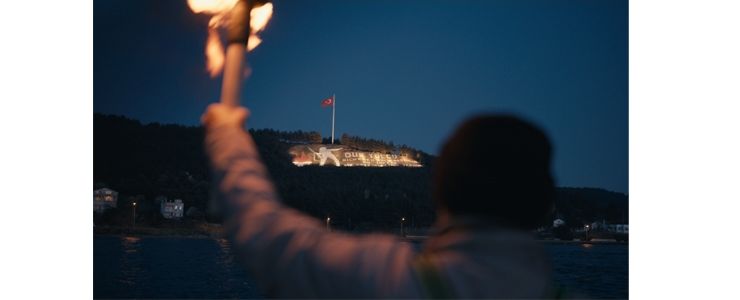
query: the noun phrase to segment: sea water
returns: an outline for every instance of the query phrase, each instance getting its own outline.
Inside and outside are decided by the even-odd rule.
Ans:
[[[146,236],[142,237],[94,236],[94,298],[260,298],[264,296],[232,255],[230,243],[223,239]],[[623,244],[544,243],[545,249],[550,253],[557,282],[569,292],[579,297],[598,298],[628,298],[628,246]]]

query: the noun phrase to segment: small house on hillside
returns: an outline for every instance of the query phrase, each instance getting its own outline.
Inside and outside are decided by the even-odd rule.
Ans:
[[[161,212],[164,218],[169,219],[173,219],[182,218],[184,213],[184,204],[181,199],[177,199],[173,201],[166,201],[161,202],[160,207]]]
[[[117,207],[118,192],[108,188],[102,188],[94,191],[94,212],[101,213],[108,209]]]

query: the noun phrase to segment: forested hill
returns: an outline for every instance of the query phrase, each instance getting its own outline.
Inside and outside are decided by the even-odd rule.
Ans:
[[[363,150],[389,153],[400,152],[417,157],[424,168],[377,168],[297,167],[292,164],[288,149],[295,144],[324,142],[329,143],[329,139],[323,139],[319,133],[302,131],[286,132],[266,129],[250,131],[283,199],[287,204],[318,217],[331,216],[333,224],[350,228],[376,228],[395,225],[402,216],[417,226],[426,226],[434,220],[434,211],[430,193],[431,167],[434,157],[412,147],[376,140],[344,135],[336,143]],[[158,196],[184,200],[186,208],[195,207],[202,211],[206,210],[211,188],[210,176],[203,149],[203,127],[156,124],[145,124],[125,117],[94,114],[94,188],[108,187],[119,192],[119,206],[123,207],[136,200],[143,219],[158,212],[153,200]],[[557,215],[573,223],[604,219],[613,222],[626,221],[627,195],[596,189],[583,189],[563,188],[558,190]]]

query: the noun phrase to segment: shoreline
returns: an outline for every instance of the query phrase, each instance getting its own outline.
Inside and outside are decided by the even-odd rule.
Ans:
[[[220,225],[213,225],[207,230],[200,230],[193,228],[166,228],[144,227],[137,228],[123,227],[108,227],[100,228],[96,227],[93,232],[93,236],[139,237],[161,237],[170,238],[219,239],[225,238],[222,229]],[[589,241],[575,240],[539,239],[534,240],[544,244],[599,244],[622,245],[629,245],[629,242],[620,242],[615,240],[605,239],[597,239]],[[407,242],[417,243],[421,243],[427,240],[429,236],[408,236],[400,239]]]
[[[139,237],[148,236],[171,237],[209,238],[223,238],[223,231],[221,225],[213,224],[199,224],[198,226],[190,227],[169,227],[165,228],[149,227],[129,227],[107,226],[95,226],[93,230],[93,236],[135,236]]]

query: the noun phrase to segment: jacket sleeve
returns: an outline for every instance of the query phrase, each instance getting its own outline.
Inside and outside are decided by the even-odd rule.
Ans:
[[[261,162],[256,146],[249,133],[239,128],[220,127],[206,129],[206,151],[209,156],[218,190],[219,198],[225,206],[225,228],[239,260],[245,264],[252,276],[269,296],[300,298],[305,297],[351,297],[355,298],[392,297],[419,297],[418,285],[411,267],[414,251],[412,246],[389,235],[375,235],[357,236],[336,232],[328,232],[320,221],[281,204],[266,168]]]

